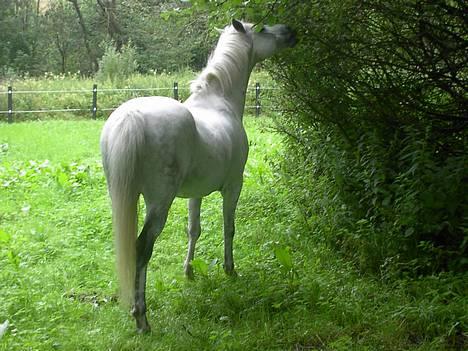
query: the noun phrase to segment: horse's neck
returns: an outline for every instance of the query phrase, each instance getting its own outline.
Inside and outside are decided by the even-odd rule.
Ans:
[[[246,96],[246,92],[249,79],[250,75],[250,71],[243,77],[237,77],[233,79],[232,89],[228,92],[223,96],[224,100],[228,103],[232,110],[234,115],[239,119],[242,120],[243,115],[245,106]]]
[[[229,111],[232,118],[242,120],[245,106],[246,94],[247,87],[250,75],[250,71],[245,73],[245,76],[232,77],[232,85],[229,90],[223,93],[221,88],[217,82],[212,82],[215,86],[210,89],[193,93],[186,101],[185,104],[189,106],[202,106],[207,109],[212,109],[225,111]]]
[[[251,53],[252,45],[243,36],[231,30],[222,34],[218,42],[218,44],[209,61],[207,66],[192,84],[190,89],[193,93],[186,103],[190,107],[196,105],[202,108],[218,110],[224,115],[226,115],[226,110],[229,117],[241,120],[243,115],[246,97],[245,94],[249,78],[253,65]]]

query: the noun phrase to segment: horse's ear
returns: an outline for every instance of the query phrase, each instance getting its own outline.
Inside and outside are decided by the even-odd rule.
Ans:
[[[239,21],[235,19],[232,19],[232,24],[236,31],[242,33],[246,33],[246,31],[242,23],[242,22]]]

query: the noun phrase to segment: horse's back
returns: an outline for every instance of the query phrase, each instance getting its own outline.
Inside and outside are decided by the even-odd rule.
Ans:
[[[152,126],[160,128],[164,128],[166,132],[173,129],[179,129],[193,124],[193,118],[189,110],[181,103],[173,99],[165,97],[154,96],[152,97],[141,97],[132,99],[122,104],[111,114],[104,127],[103,133],[106,133],[106,129],[111,125],[134,123],[137,121],[144,124],[145,129]]]
[[[106,155],[118,149],[114,146],[121,144],[133,144],[133,152],[137,161],[136,165],[140,187],[139,192],[152,192],[147,187],[152,187],[152,183],[171,180],[176,188],[188,171],[192,162],[191,154],[196,142],[196,129],[194,120],[189,110],[176,100],[164,97],[143,97],[130,100],[118,107],[111,115],[104,126],[101,138],[101,147],[104,158],[104,164],[106,169]],[[123,149],[128,154],[132,151]],[[128,157],[122,153],[121,157]]]

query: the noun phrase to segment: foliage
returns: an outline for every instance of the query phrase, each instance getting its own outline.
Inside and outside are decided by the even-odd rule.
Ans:
[[[466,184],[466,100],[462,87],[466,82],[466,57],[463,53],[462,3],[394,2],[364,2],[347,1],[339,4],[330,2],[320,8],[313,4],[300,6],[293,10],[298,14],[296,25],[304,38],[298,50],[279,62],[277,71],[288,88],[289,101],[294,101],[297,106],[287,106],[295,114],[286,114],[284,130],[293,136],[295,150],[300,149],[311,171],[332,183],[331,196],[343,207],[342,218],[334,225],[341,228],[337,245],[347,254],[356,256],[362,268],[377,271],[388,268],[416,273],[446,270],[464,270],[466,263]],[[295,93],[298,86],[310,86],[301,96]],[[286,71],[281,65],[286,59],[288,63]],[[448,27],[449,31],[442,31],[441,26]],[[328,237],[332,244],[337,238]],[[446,48],[443,43],[452,43]]]
[[[131,43],[125,46],[123,46],[120,52],[116,50],[113,43],[111,43],[106,45],[103,57],[101,59],[99,65],[99,70],[97,74],[97,79],[101,81],[101,82],[110,81],[111,85],[119,87],[121,83],[133,75],[136,71],[138,66],[135,58],[136,54],[135,50],[132,46]]]
[[[188,12],[183,11],[190,3],[182,1],[168,1],[150,2],[143,0],[123,1],[120,6],[119,19],[124,27],[131,28],[125,35],[125,40],[131,40],[135,47],[137,54],[137,59],[141,72],[155,71],[159,73],[171,73],[188,67],[194,70],[200,70],[205,64],[209,53],[214,43],[216,32],[207,30],[207,18],[203,13],[194,11]]]
[[[311,224],[333,246],[354,259],[364,271],[409,272],[415,274],[449,270],[465,270],[467,263],[467,184],[467,107],[466,4],[461,1],[304,1],[258,1],[245,3],[236,1],[197,1],[198,5],[214,11],[216,18],[223,17],[223,12],[230,7],[230,15],[243,16],[260,25],[266,22],[288,23],[298,31],[299,45],[276,59],[272,74],[284,85],[282,107],[284,114],[277,127],[289,138],[290,149],[282,169],[289,185],[299,182],[292,197]],[[315,225],[326,224],[319,230]]]
[[[157,242],[149,269],[147,295],[153,332],[145,336],[135,335],[133,319],[116,302],[116,285],[113,270],[113,254],[109,203],[99,158],[98,140],[103,121],[56,121],[0,124],[0,214],[2,219],[0,226],[0,324],[9,319],[9,326],[0,341],[0,350],[11,351],[28,349],[147,350],[248,350],[253,349],[276,350],[320,349],[331,350],[466,350],[466,274],[441,274],[424,278],[386,282],[356,274],[354,268],[328,248],[304,235],[304,216],[290,203],[290,187],[279,180],[278,166],[285,151],[280,136],[269,131],[272,120],[246,116],[245,121],[250,138],[251,150],[237,216],[237,234],[235,240],[235,258],[239,275],[235,280],[225,276],[222,267],[222,204],[219,194],[205,198],[202,209],[202,235],[198,243],[195,262],[196,280],[190,283],[183,278],[183,263],[187,242],[184,234],[187,216],[185,200],[177,200],[173,205],[165,230]]]
[[[65,74],[78,72],[87,76],[94,74],[98,71],[99,61],[107,51],[107,61],[111,53],[109,46],[101,47],[101,43],[113,43],[116,53],[121,53],[122,48],[132,46],[135,51],[128,70],[134,68],[133,59],[137,60],[139,72],[146,73],[152,70],[160,72],[174,72],[188,67],[198,71],[205,62],[214,40],[215,32],[206,30],[206,16],[202,13],[187,13],[182,10],[190,5],[187,1],[173,0],[154,1],[140,0],[58,0],[54,1],[20,0],[7,0],[0,3],[0,78],[29,74],[35,76],[48,72]]]

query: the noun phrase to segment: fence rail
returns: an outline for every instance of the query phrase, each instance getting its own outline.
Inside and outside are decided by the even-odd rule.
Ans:
[[[6,114],[8,123],[14,123],[14,114],[60,113],[69,112],[89,112],[90,117],[96,119],[97,112],[107,112],[115,110],[117,106],[98,107],[98,94],[133,93],[139,93],[159,91],[172,91],[172,97],[178,101],[180,98],[179,91],[189,91],[188,86],[179,86],[179,82],[174,82],[172,87],[129,88],[110,88],[98,89],[98,85],[94,84],[91,90],[81,89],[59,90],[14,90],[12,86],[8,86],[6,91],[0,91],[0,100],[3,94],[7,96],[7,110],[0,110],[0,116]],[[89,95],[89,108],[53,108],[19,109],[15,109],[14,95],[26,95],[28,94],[36,95],[39,94],[76,94]],[[262,105],[262,92],[269,91],[280,90],[276,87],[262,87],[260,83],[256,82],[254,86],[249,86],[247,92],[254,92],[255,95],[253,105],[247,105],[245,109],[253,109],[258,117],[265,107],[270,108],[272,107],[267,105]]]

